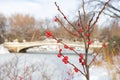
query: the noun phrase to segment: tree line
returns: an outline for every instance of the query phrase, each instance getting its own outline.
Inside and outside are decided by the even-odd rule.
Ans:
[[[71,35],[62,27],[61,26],[61,25],[54,22],[54,17],[53,19],[37,20],[33,17],[29,15],[17,14],[13,15],[9,17],[5,17],[4,15],[0,14],[0,32],[1,40],[2,42],[2,38],[6,39],[10,41],[14,41],[12,40],[17,39],[20,41],[24,40],[29,41],[36,41],[45,39],[45,30],[51,30],[56,37],[64,39],[73,40],[78,40],[75,36]],[[113,37],[120,37],[120,28],[119,21],[117,20],[112,20],[114,21],[110,21],[112,22],[108,24],[110,25],[104,26],[106,27],[101,28],[97,25],[94,26],[96,26],[94,31],[93,32],[93,39],[95,39],[95,38],[101,41],[106,40],[108,40]],[[66,23],[63,18],[60,18],[63,23],[65,24],[66,28],[70,30],[76,34],[74,35],[77,35],[69,24]],[[72,21],[73,25],[77,26],[76,27],[76,28],[78,27],[77,20],[77,19]]]

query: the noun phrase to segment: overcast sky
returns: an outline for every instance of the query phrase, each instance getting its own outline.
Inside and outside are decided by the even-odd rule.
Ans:
[[[59,4],[61,8],[64,12],[66,15],[70,15],[69,14],[74,12],[74,10],[76,10],[78,5],[77,1],[79,0],[0,0],[0,13],[4,14],[6,16],[10,16],[10,15],[19,13],[22,14],[28,14],[32,16],[33,16],[38,19],[39,18],[43,18],[41,19],[48,18],[52,18],[56,15],[58,14],[57,8],[55,7],[54,3],[55,1]]]
[[[60,14],[57,9],[54,3],[56,1],[61,8],[65,15],[69,16],[70,18],[71,16],[71,20],[76,14],[77,16],[77,11],[79,3],[79,0],[0,0],[0,13],[1,13],[6,16],[8,17],[15,14],[28,14],[36,18],[37,19],[43,19],[50,18],[50,19],[59,14]],[[110,19],[108,19],[104,16],[106,15],[102,16],[101,17],[97,23],[100,25],[101,23],[103,26],[103,22],[105,25],[105,21],[110,21]],[[89,10],[90,8],[88,7],[87,9]]]

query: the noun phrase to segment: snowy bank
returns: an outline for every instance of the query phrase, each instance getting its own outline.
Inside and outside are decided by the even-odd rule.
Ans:
[[[0,54],[8,54],[10,52],[5,48],[3,46],[3,45],[0,45]]]

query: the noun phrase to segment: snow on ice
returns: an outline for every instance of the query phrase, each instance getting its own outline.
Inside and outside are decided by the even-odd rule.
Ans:
[[[22,76],[20,77],[24,79],[22,80],[27,80],[31,77],[32,80],[85,80],[85,79],[80,73],[76,73],[74,72],[72,67],[69,66],[62,63],[61,59],[58,59],[56,55],[54,54],[55,55],[48,54],[50,55],[46,54],[9,54],[8,55],[9,51],[1,45],[0,46],[0,54],[1,52],[0,59],[0,71],[1,75],[0,73],[0,78],[4,80],[10,80],[10,76],[12,79],[13,75],[13,74],[18,76],[17,77],[16,80],[19,80],[20,76]],[[90,74],[91,80],[111,80],[107,70],[105,67],[100,67],[92,66],[90,69]],[[28,71],[29,72],[26,72],[30,74],[24,74],[27,67]],[[75,58],[75,56],[72,57],[72,54],[71,57],[71,58]],[[10,74],[8,70],[12,71],[11,72]],[[70,59],[73,60],[75,59]],[[73,62],[75,62],[74,60]]]

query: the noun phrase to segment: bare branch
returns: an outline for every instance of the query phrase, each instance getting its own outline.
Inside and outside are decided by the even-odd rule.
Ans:
[[[81,15],[79,10],[78,12],[80,21],[82,29],[85,31],[85,28],[83,24],[84,24],[82,21]]]
[[[108,0],[104,5],[100,12],[99,12],[97,17],[96,18],[96,19],[92,25],[90,26],[92,27],[96,24],[101,14],[107,5],[110,1],[111,0]]]
[[[89,65],[90,66],[94,61],[100,52],[103,48],[104,47],[101,47],[93,58]]]
[[[120,18],[120,16],[118,14],[114,13],[114,15],[108,14],[109,13],[103,12],[105,15],[107,15],[113,18]],[[115,16],[114,16],[115,15]]]
[[[82,7],[84,14],[84,28],[86,25],[86,16],[85,5],[84,0],[82,0]]]
[[[95,13],[93,13],[93,15],[89,22],[88,26],[90,26],[92,21],[93,21],[93,19],[95,15]]]
[[[77,30],[73,24],[69,21],[65,15],[60,9],[56,2],[55,3],[55,4],[58,10],[62,15],[64,18],[74,29],[74,30],[78,31]]]

